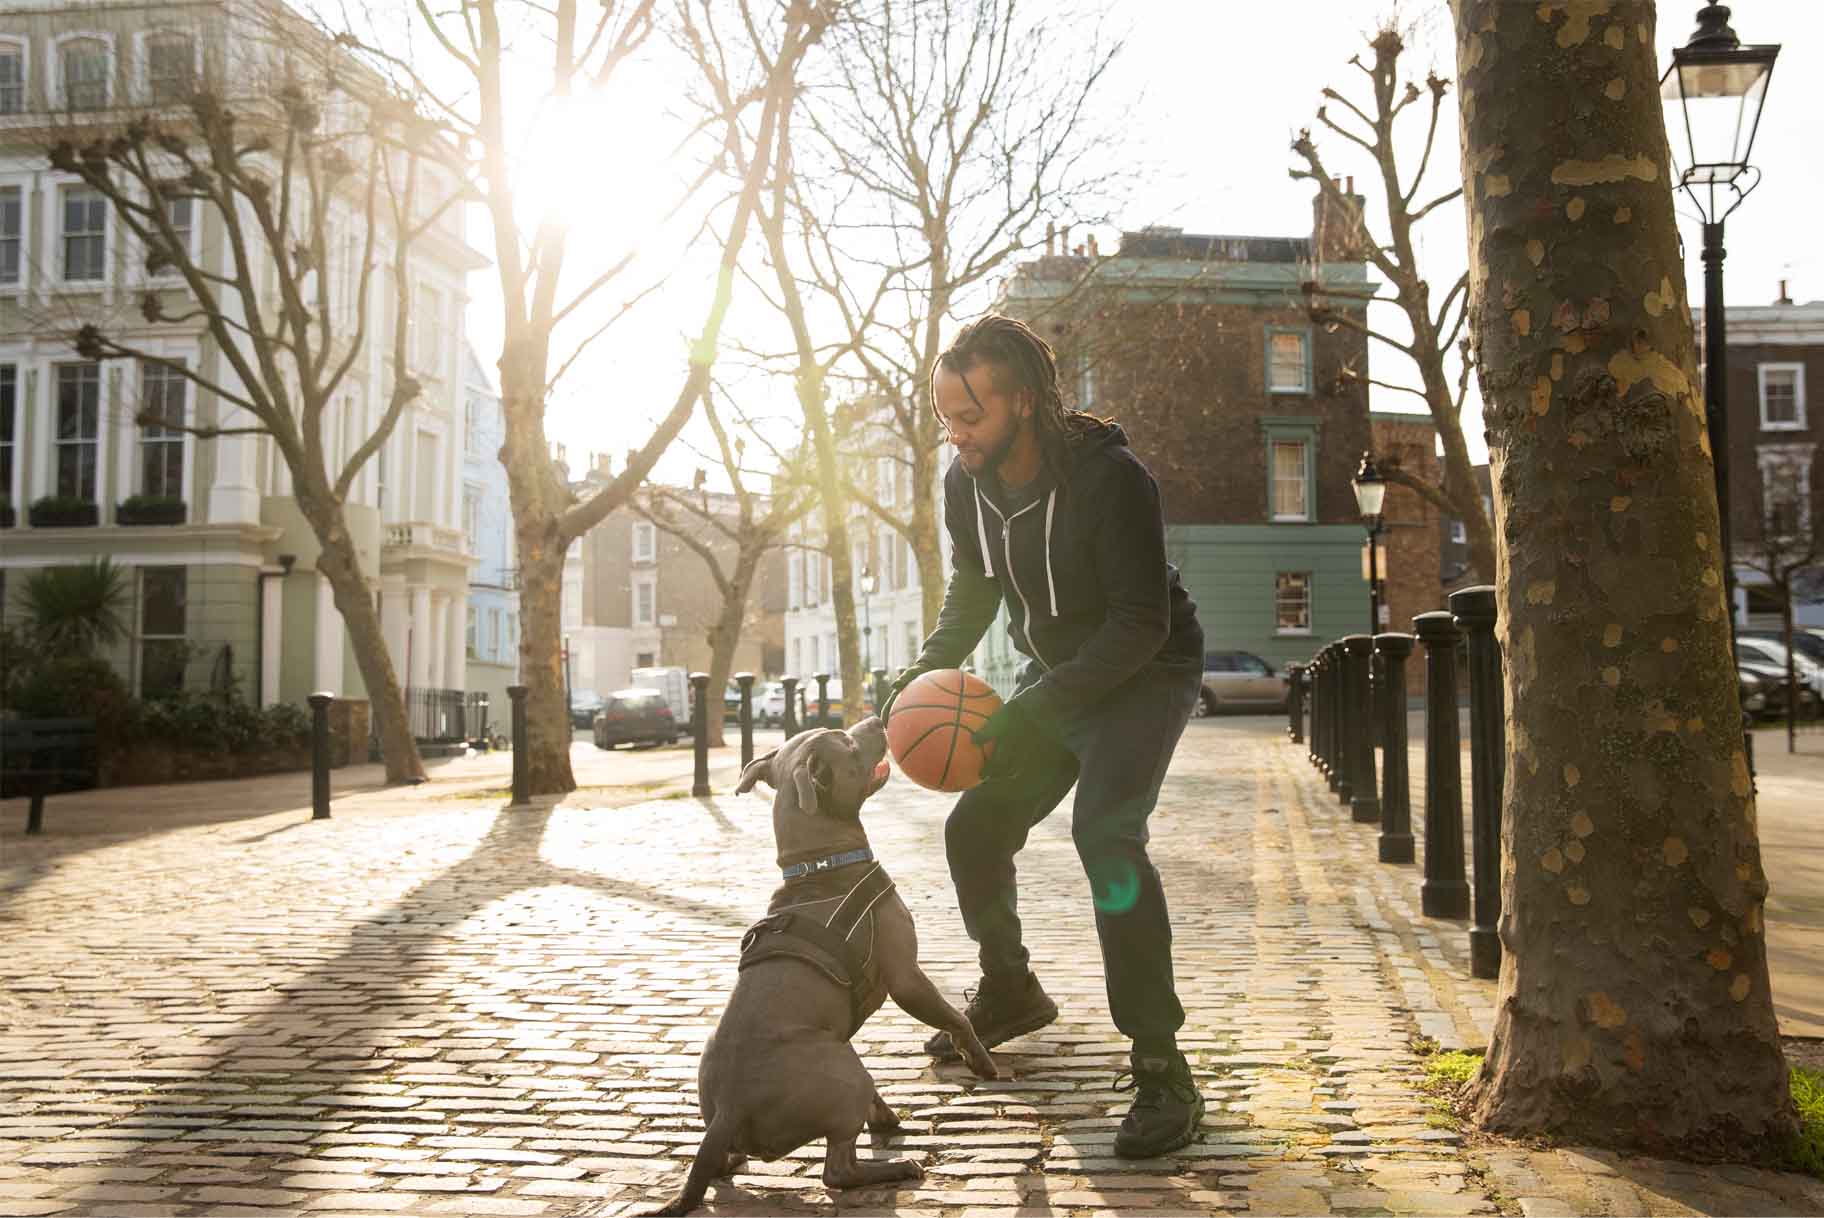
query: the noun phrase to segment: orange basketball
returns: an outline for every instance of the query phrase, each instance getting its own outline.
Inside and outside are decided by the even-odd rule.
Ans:
[[[960,793],[979,783],[982,769],[994,746],[978,746],[971,737],[1003,703],[987,682],[955,668],[928,672],[915,679],[891,705],[886,727],[887,743],[893,759],[910,780],[930,790]]]

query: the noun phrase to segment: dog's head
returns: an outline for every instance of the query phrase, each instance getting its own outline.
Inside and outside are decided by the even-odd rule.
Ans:
[[[816,729],[796,735],[776,750],[754,760],[743,772],[735,792],[744,793],[763,780],[774,788],[774,825],[779,857],[783,860],[835,852],[867,843],[859,818],[861,804],[887,782],[885,729],[878,718],[870,717],[850,730]]]

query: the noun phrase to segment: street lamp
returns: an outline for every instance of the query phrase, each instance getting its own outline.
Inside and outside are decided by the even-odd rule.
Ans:
[[[1733,645],[1736,614],[1728,476],[1726,315],[1722,282],[1724,220],[1760,182],[1760,171],[1748,163],[1773,65],[1780,49],[1779,45],[1743,45],[1728,24],[1730,8],[1712,2],[1698,10],[1698,27],[1687,44],[1673,51],[1673,63],[1662,79],[1662,99],[1679,101],[1685,138],[1685,164],[1678,183],[1698,209],[1703,222],[1703,261],[1705,265],[1705,406],[1719,514],[1718,540],[1723,561],[1726,599]]]
[[[863,594],[864,624],[864,673],[872,671],[871,640],[871,598],[878,589],[878,577],[869,565],[864,565],[860,582]]]
[[[1364,450],[1357,472],[1352,480],[1353,489],[1368,535],[1369,576],[1371,607],[1370,635],[1378,633],[1381,626],[1380,581],[1378,565],[1378,540],[1383,528],[1382,510],[1387,483],[1375,465],[1371,453]]]

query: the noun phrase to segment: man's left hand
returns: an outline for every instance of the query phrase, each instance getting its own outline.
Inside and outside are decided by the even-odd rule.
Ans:
[[[981,771],[984,781],[1018,777],[1049,749],[1062,748],[1062,740],[1042,715],[1016,697],[1006,703],[971,735],[977,745],[994,744],[994,750]]]

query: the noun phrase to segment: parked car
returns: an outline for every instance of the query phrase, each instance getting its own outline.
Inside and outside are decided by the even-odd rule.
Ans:
[[[798,689],[804,695],[799,721],[802,726],[823,726],[817,719],[820,705],[817,683],[813,680],[799,684]],[[843,718],[843,686],[840,677],[833,677],[828,681],[829,727],[848,727]],[[872,681],[866,683],[863,704],[864,717],[875,713]]]
[[[593,720],[594,742],[597,748],[609,750],[623,743],[673,744],[680,738],[680,727],[663,693],[657,690],[642,688],[630,688],[614,692],[606,698]]]
[[[1783,672],[1787,664],[1788,653],[1782,642],[1761,637],[1743,635],[1736,639],[1737,659],[1772,665]],[[1793,665],[1796,675],[1804,680],[1812,689],[1824,689],[1824,665],[1811,659],[1795,646],[1793,654]]]
[[[586,729],[592,725],[595,715],[603,706],[603,699],[592,690],[573,690],[570,699],[570,715],[574,729]]]
[[[725,685],[723,704],[724,722],[738,722],[741,703],[740,687],[736,681],[728,680]]]
[[[1793,647],[1796,654],[1817,664],[1824,665],[1824,635],[1801,628],[1795,627],[1793,634]],[[1738,631],[1738,639],[1764,640],[1784,644],[1783,631],[1757,628]]]
[[[783,681],[767,681],[756,693],[754,711],[756,722],[763,726],[776,727],[782,725],[784,716],[785,700]]]
[[[1193,711],[1194,718],[1227,710],[1284,711],[1290,688],[1285,677],[1260,657],[1241,651],[1216,651],[1206,653],[1202,695]]]
[[[1743,709],[1752,716],[1771,719],[1785,718],[1787,711],[1787,689],[1785,664],[1760,661],[1745,652],[1738,663]],[[1802,675],[1795,674],[1797,678],[1798,714],[1800,718],[1816,718],[1824,709],[1820,688]]]

